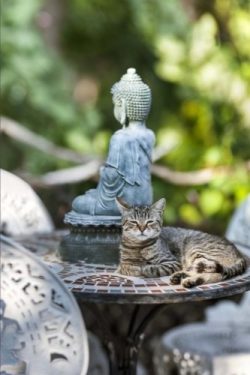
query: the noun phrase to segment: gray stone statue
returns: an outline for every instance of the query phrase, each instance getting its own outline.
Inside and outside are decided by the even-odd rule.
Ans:
[[[118,120],[123,128],[115,132],[110,141],[108,156],[104,166],[100,169],[100,178],[97,188],[89,190],[83,195],[76,197],[73,201],[72,205],[73,211],[66,215],[65,222],[72,224],[98,224],[113,223],[108,219],[114,218],[113,222],[117,222],[116,218],[120,218],[120,213],[116,205],[115,198],[119,197],[123,199],[131,205],[150,205],[152,202],[152,193],[150,169],[152,152],[155,140],[154,134],[151,130],[147,129],[145,122],[150,110],[151,104],[151,93],[150,89],[141,79],[134,68],[130,68],[120,81],[114,84],[111,90],[113,96],[114,110],[114,116]]]

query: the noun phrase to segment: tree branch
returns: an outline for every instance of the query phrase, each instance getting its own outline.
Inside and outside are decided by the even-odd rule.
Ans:
[[[158,146],[157,145],[153,151],[152,159],[153,163],[170,153],[178,144],[178,142],[173,141],[169,141],[164,146],[162,145]]]
[[[76,163],[81,163],[89,161],[94,159],[89,155],[84,155],[62,147],[57,146],[43,137],[36,134],[30,130],[16,122],[10,119],[3,117],[0,118],[1,124],[1,132],[5,134],[14,139],[48,154],[57,158],[69,161]]]
[[[18,173],[18,175],[24,179],[30,184],[34,187],[45,188],[61,185],[76,183],[90,180],[98,176],[99,169],[101,165],[101,161],[93,160],[83,165],[64,169],[62,169],[57,171],[49,172],[43,175],[39,176],[33,176],[29,174]]]
[[[192,185],[201,185],[211,182],[215,177],[222,176],[228,176],[234,173],[236,168],[229,166],[220,166],[212,168],[208,168],[195,171],[186,172],[182,172],[174,171],[164,166],[154,164],[152,167],[152,173],[156,176],[166,181],[175,185],[191,186]],[[250,161],[246,161],[243,165],[246,170],[250,172]]]

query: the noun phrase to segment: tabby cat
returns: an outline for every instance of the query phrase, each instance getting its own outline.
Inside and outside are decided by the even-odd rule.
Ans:
[[[165,199],[161,199],[149,207],[130,207],[118,197],[117,204],[122,214],[122,235],[120,247],[120,263],[116,272],[126,275],[150,277],[159,277],[168,275],[172,275],[170,279],[171,283],[176,284],[181,284],[187,288],[202,284],[217,282],[240,274],[244,272],[246,268],[246,261],[234,245],[227,240],[213,235],[198,231],[180,228],[168,227],[162,227],[163,218],[163,213],[165,206]]]

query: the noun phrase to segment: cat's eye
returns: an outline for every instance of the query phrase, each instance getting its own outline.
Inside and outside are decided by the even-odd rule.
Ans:
[[[152,220],[149,220],[148,219],[147,224],[152,224],[156,221]]]
[[[137,225],[137,221],[135,220],[130,220],[130,223],[136,225]]]

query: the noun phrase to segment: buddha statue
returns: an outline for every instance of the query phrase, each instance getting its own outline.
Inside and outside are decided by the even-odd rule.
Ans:
[[[115,202],[115,198],[119,197],[131,205],[150,205],[152,202],[152,193],[150,167],[151,163],[152,152],[155,140],[154,133],[146,127],[145,121],[149,113],[151,105],[151,93],[150,89],[141,79],[134,68],[130,68],[120,81],[114,84],[111,90],[113,96],[114,112],[115,119],[122,125],[122,128],[114,133],[110,140],[108,156],[105,163],[101,168],[99,182],[97,188],[89,190],[83,195],[79,196],[74,199],[72,204],[73,212],[78,215],[82,215],[83,223],[85,215],[92,216],[98,223],[98,218],[109,217],[120,217],[120,213]],[[68,219],[64,222],[70,222]]]

